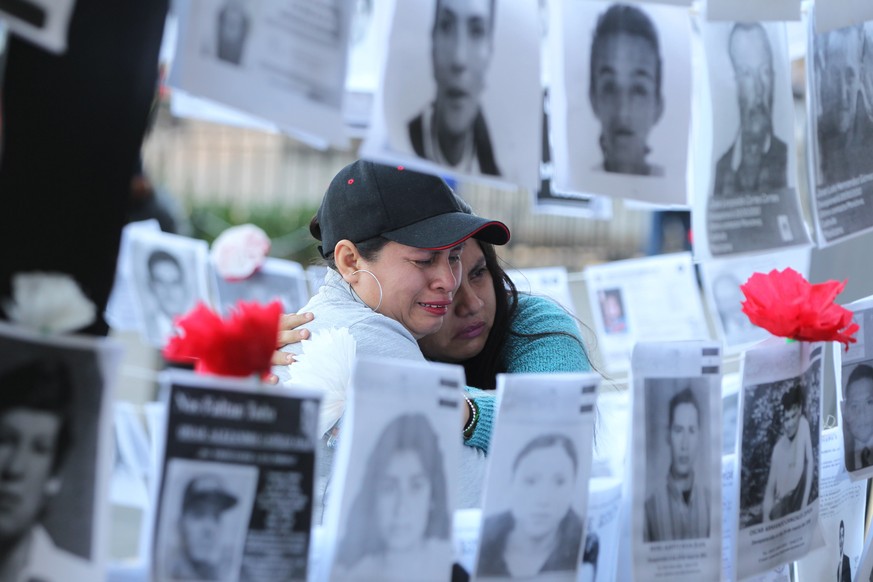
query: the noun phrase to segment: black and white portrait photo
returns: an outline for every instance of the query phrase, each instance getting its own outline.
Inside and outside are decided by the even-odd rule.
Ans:
[[[555,51],[562,51],[562,64],[552,77],[553,96],[550,120],[555,162],[555,180],[559,189],[640,199],[655,202],[685,203],[685,175],[690,114],[690,33],[687,12],[676,7],[604,2],[578,2],[551,9],[553,28],[559,31],[552,44]]]
[[[817,75],[816,91],[820,100],[817,112],[817,133],[819,160],[818,185],[831,185],[873,172],[873,161],[865,153],[873,144],[873,102],[864,81],[873,66],[873,57],[864,25],[859,24],[814,36],[813,42],[815,71]]]
[[[843,399],[841,403],[842,411],[845,459],[847,471],[856,471],[873,466],[873,362],[868,360],[858,363],[844,365],[842,370],[843,386]]]
[[[18,338],[7,334],[4,327],[0,332],[0,443],[0,580],[89,580],[99,578],[102,555],[100,531],[108,493],[106,479],[111,462],[109,446],[112,437],[110,421],[103,410],[110,379],[103,376],[108,370],[98,349],[72,341],[67,345],[48,345],[34,338]]]
[[[573,439],[560,432],[541,432],[516,449],[509,471],[509,480],[504,483],[508,507],[497,513],[484,514],[476,572],[478,579],[529,579],[537,576],[561,573],[575,573],[582,559],[583,529],[583,517],[579,511],[578,489],[580,454]]]
[[[821,364],[819,359],[804,375],[790,379],[744,387],[740,513],[739,529],[744,529],[756,524],[775,521],[801,510],[818,498],[818,466],[820,419],[820,397],[818,391],[809,389],[809,385],[817,385]]]
[[[836,582],[852,582],[850,558],[844,553],[845,543],[845,524],[842,519],[839,524],[839,549],[838,562],[836,574]]]
[[[206,281],[207,259],[207,247],[205,241],[165,233],[142,230],[130,231],[130,271],[133,275],[134,288],[140,322],[150,343],[161,348],[174,333],[173,319],[187,314],[199,300],[209,304]]]
[[[705,236],[696,236],[694,241],[715,256],[719,256],[806,244],[809,240],[795,186],[794,105],[791,86],[787,36],[784,23],[738,22],[708,22],[703,25],[703,37],[706,54],[711,105],[711,161],[710,196],[698,206],[705,211]]]
[[[374,107],[378,110],[364,149],[375,156],[406,163],[410,166],[462,176],[492,178],[534,188],[538,182],[541,113],[539,107],[540,100],[539,45],[538,11],[536,2],[500,2],[496,0],[410,0],[397,4],[390,33],[390,50],[386,56],[384,82]]]
[[[348,492],[354,495],[339,542],[333,580],[423,580],[440,579],[434,572],[439,572],[451,547],[452,512],[450,508],[444,454],[440,441],[429,419],[421,412],[396,416],[384,426],[370,452],[356,491]]]
[[[167,466],[167,474],[163,482],[155,550],[156,562],[154,566],[164,580],[229,581],[239,579],[241,557],[258,476],[257,468],[243,465],[232,465],[177,459],[172,459]]]
[[[215,56],[222,61],[237,66],[241,64],[251,25],[251,18],[246,9],[246,2],[242,0],[225,0],[218,10],[215,42],[216,50]]]
[[[220,276],[214,268],[212,272],[218,304],[222,313],[227,315],[239,301],[255,301],[264,305],[277,300],[282,302],[283,313],[293,313],[305,304],[309,297],[306,276],[302,266],[298,263],[268,257],[263,266],[245,280],[227,280]]]
[[[815,221],[821,244],[830,244],[873,228],[873,159],[866,153],[873,145],[873,38],[873,22],[865,22],[818,34],[811,28],[807,72],[810,104],[808,111],[813,156]]]
[[[713,196],[718,197],[780,191],[788,186],[788,148],[785,141],[774,132],[774,101],[777,67],[785,69],[788,63],[783,59],[774,62],[774,50],[768,32],[760,22],[730,23],[727,38],[726,51],[730,61],[735,88],[736,109],[739,113],[739,124],[734,130],[734,140],[718,159],[715,168]],[[716,115],[720,118],[724,115],[723,108],[716,107]],[[713,76],[729,71],[713,71]],[[784,80],[784,72],[780,69],[780,80]],[[782,138],[792,139],[790,134]]]
[[[707,447],[710,442],[708,413],[710,408],[707,378],[645,378],[646,431],[646,484],[644,542],[658,542],[710,538],[711,529],[720,526],[711,523],[710,465],[714,455]]]
[[[416,155],[450,167],[459,167],[466,173],[478,172],[499,176],[500,172],[495,159],[491,139],[480,103],[493,50],[494,12],[498,6],[496,0],[437,0],[431,36],[432,71],[436,85],[436,94],[428,107],[409,122],[409,138]]]

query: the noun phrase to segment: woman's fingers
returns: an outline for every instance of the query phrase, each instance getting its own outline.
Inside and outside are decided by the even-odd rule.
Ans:
[[[303,339],[308,339],[310,335],[309,331],[305,329],[296,329],[312,320],[314,316],[310,313],[306,313],[296,314],[292,313],[290,314],[284,314],[280,317],[279,326],[279,331],[277,335],[277,349],[289,344],[297,343]],[[279,362],[282,363],[290,363],[288,362]]]

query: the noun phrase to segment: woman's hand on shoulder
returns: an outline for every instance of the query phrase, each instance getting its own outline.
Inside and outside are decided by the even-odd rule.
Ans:
[[[287,365],[294,362],[293,354],[280,351],[282,347],[299,342],[310,337],[310,332],[306,329],[297,329],[312,321],[314,317],[312,313],[307,312],[305,313],[294,313],[284,314],[280,316],[279,325],[279,330],[277,335],[276,350],[271,359],[271,365]],[[267,384],[278,384],[278,377],[274,374],[272,374],[264,380]]]

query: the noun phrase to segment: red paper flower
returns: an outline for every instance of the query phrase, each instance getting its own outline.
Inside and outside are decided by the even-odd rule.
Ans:
[[[746,298],[742,310],[754,324],[765,329],[776,336],[785,337],[800,341],[838,341],[846,346],[857,341],[853,336],[859,328],[858,324],[852,322],[852,312],[834,303],[834,298],[845,288],[845,282],[831,281],[812,285],[790,267],[782,271],[772,270],[769,274],[754,273],[746,283],[740,287]]]
[[[170,339],[163,351],[164,358],[172,361],[187,362],[195,360],[195,371],[226,376],[243,377],[258,373],[262,378],[270,373],[271,358],[275,348],[282,306],[278,301],[265,305],[254,302],[239,301],[229,318],[224,319],[201,303],[184,316],[176,319],[175,324],[183,331]]]

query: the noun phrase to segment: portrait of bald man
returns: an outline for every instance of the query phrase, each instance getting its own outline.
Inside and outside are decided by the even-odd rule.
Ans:
[[[767,32],[759,22],[749,23],[735,23],[728,37],[728,52],[733,69],[737,92],[737,101],[739,116],[739,127],[734,141],[716,164],[713,196],[720,197],[751,193],[773,192],[787,187],[787,144],[778,138],[773,132],[774,73],[773,52]]]

